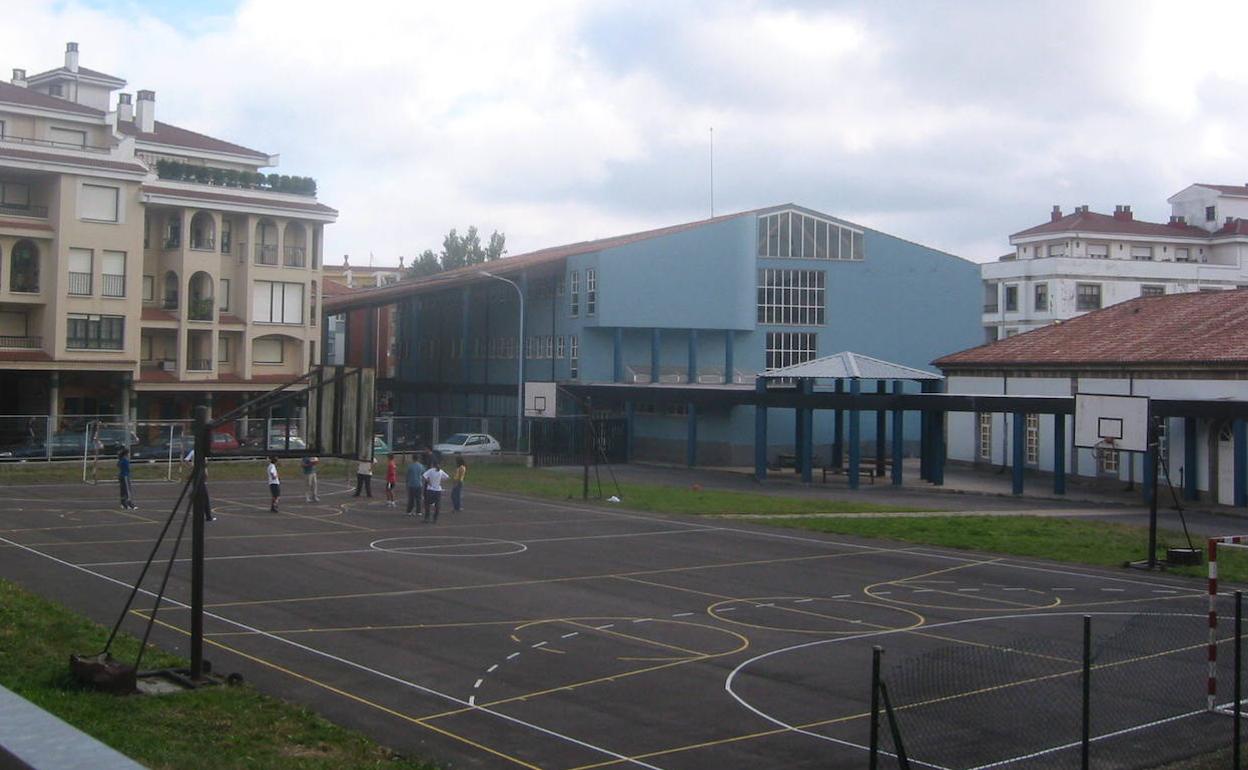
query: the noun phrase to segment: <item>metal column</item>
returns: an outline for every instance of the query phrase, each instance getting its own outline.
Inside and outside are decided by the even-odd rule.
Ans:
[[[891,481],[893,485],[898,486],[903,484],[904,432],[904,411],[896,408],[892,413],[892,460]],[[902,396],[904,386],[901,381],[893,381],[893,393],[898,396]]]
[[[1199,500],[1198,483],[1197,434],[1197,417],[1184,417],[1184,460],[1183,483],[1184,498],[1190,501]]]
[[[1239,507],[1248,506],[1248,466],[1248,422],[1242,419],[1233,420],[1234,493],[1234,506]]]
[[[848,485],[850,489],[858,489],[860,481],[860,411],[855,408],[849,411],[848,450]],[[850,394],[856,397],[861,394],[861,381],[853,378],[850,382]]]
[[[1065,463],[1066,441],[1065,436],[1066,416],[1062,414],[1053,414],[1054,453],[1053,464],[1054,472],[1054,493],[1063,496],[1066,492],[1066,472]]]
[[[759,405],[754,407],[755,413],[755,478],[759,481],[765,480],[767,476],[767,410],[765,406]],[[761,394],[766,392],[766,381],[762,378],[756,378],[755,388],[757,392]]]
[[[1012,412],[1013,421],[1012,430],[1013,443],[1011,468],[1012,472],[1012,494],[1021,495],[1024,491],[1025,436],[1026,419],[1023,412]]]
[[[843,467],[844,451],[844,411],[838,408],[834,413],[834,430],[831,463],[833,467],[839,469]],[[835,393],[840,394],[844,392],[844,381],[837,378],[834,388]]]
[[[884,473],[887,444],[886,435],[887,411],[879,408],[876,412],[875,424],[876,432],[875,440],[876,444],[875,453],[876,469],[875,474],[882,477]],[[877,394],[885,394],[887,390],[887,383],[883,381],[878,381],[876,390]]]
[[[651,334],[651,370],[650,383],[658,383],[660,380],[660,369],[661,359],[660,355],[661,343],[661,330],[657,328],[653,328]]]

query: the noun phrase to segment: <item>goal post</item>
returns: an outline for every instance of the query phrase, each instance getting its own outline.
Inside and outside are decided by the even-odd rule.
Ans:
[[[83,481],[90,484],[113,481],[116,476],[115,463],[120,449],[124,447],[130,453],[132,481],[137,483],[156,481],[165,482],[178,480],[180,460],[190,448],[191,444],[187,422],[179,420],[147,421],[98,421],[89,422],[84,430],[82,451],[80,455]]]
[[[1208,672],[1207,677],[1207,711],[1232,715],[1232,709],[1217,706],[1218,626],[1218,556],[1220,550],[1242,549],[1248,551],[1248,535],[1234,535],[1209,538],[1207,542],[1208,577],[1207,581],[1209,637],[1207,651]]]

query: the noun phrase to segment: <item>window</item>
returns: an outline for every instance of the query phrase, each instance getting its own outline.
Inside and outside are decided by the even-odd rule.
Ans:
[[[102,254],[102,297],[125,297],[126,256],[125,252],[104,250]]]
[[[11,292],[36,293],[40,292],[39,283],[39,275],[40,261],[38,249],[32,241],[23,239],[17,242],[10,251],[10,279],[9,284]]]
[[[125,316],[70,314],[67,318],[67,335],[66,344],[67,348],[80,349],[121,350],[123,346],[124,326]]]
[[[1007,285],[1004,289],[1004,311],[1018,311],[1018,287],[1014,285]]]
[[[254,303],[253,312],[253,322],[261,323],[302,324],[304,307],[304,285],[300,283],[293,283],[262,281],[255,281],[253,288]]]
[[[1064,257],[1067,253],[1067,243],[1061,243],[1059,244],[1052,244],[1047,247],[1047,255],[1050,257]]]
[[[140,356],[142,361],[152,361],[152,338],[149,336],[142,336],[140,342]]]
[[[1048,311],[1049,307],[1048,288],[1046,283],[1040,283],[1035,285],[1034,290],[1034,311]]]
[[[1032,465],[1039,465],[1039,416],[1036,414],[1025,414],[1025,464]]]
[[[1085,284],[1081,283],[1076,285],[1076,310],[1083,311],[1101,309],[1101,288],[1100,284]]]
[[[142,278],[142,300],[148,302],[154,301],[154,276],[150,275],[144,275]]]
[[[757,321],[764,324],[801,325],[822,325],[825,321],[825,270],[801,270],[759,269],[758,274],[758,292]]]
[[[218,363],[227,363],[231,360],[230,351],[230,338],[223,335],[218,337]]]
[[[596,313],[596,270],[591,268],[585,270],[586,298],[586,316],[594,316]]]
[[[1164,285],[1141,285],[1141,297],[1162,296],[1165,294],[1165,289]]]
[[[68,267],[68,295],[88,296],[92,294],[92,272],[93,252],[88,249],[80,249],[70,248],[69,252]]]
[[[1119,457],[1118,450],[1112,450],[1101,448],[1096,448],[1094,452],[1097,462],[1097,469],[1100,474],[1117,476],[1119,472]]]
[[[317,309],[319,294],[316,280],[310,283],[310,316],[309,323],[314,326],[318,324],[319,320]]]
[[[580,284],[578,271],[572,271],[570,275],[570,288],[569,292],[570,302],[570,317],[577,317],[579,314],[579,288]]]
[[[1209,206],[1205,208],[1205,220],[1210,222],[1216,221],[1216,206]]]
[[[993,417],[991,413],[978,413],[978,429],[977,436],[978,440],[977,453],[979,459],[984,461],[991,462],[992,456],[992,429]]]
[[[555,292],[556,296],[563,296],[565,289],[565,278],[563,275],[559,275],[556,279],[556,283]]]
[[[175,249],[180,247],[181,225],[181,219],[180,215],[175,213],[168,216],[166,220],[166,224],[163,241],[163,249]]]
[[[1168,446],[1168,420],[1165,418],[1159,418],[1156,423],[1156,429],[1158,456],[1160,461],[1163,465],[1168,462],[1169,455]]]
[[[811,360],[816,357],[816,334],[808,332],[769,332],[766,336],[766,346],[765,369],[770,370],[786,367]]]
[[[0,210],[19,213],[30,213],[30,185],[8,181],[0,181]]]
[[[1153,261],[1153,246],[1131,246],[1131,259],[1138,261]]]
[[[863,233],[822,218],[811,216],[797,212],[789,211],[760,216],[757,221],[757,257],[845,260],[862,260],[864,256]]]
[[[229,311],[230,307],[230,294],[231,280],[227,278],[221,278],[219,281],[220,292],[219,303],[219,310],[225,312]]]
[[[79,219],[107,222],[119,222],[119,188],[88,184],[82,184],[79,202]]]
[[[1175,261],[1182,262],[1191,262],[1190,249],[1186,247],[1176,247],[1175,252]]]
[[[556,336],[555,347],[555,358],[561,360],[564,358],[565,352],[565,344],[563,335]]]
[[[86,147],[86,141],[87,135],[85,131],[62,128],[53,126],[49,130],[49,138],[53,143],[63,145],[82,148]]]
[[[230,254],[232,247],[232,221],[227,218],[223,218],[221,224],[221,230],[220,249],[222,254]]]
[[[282,339],[277,337],[264,337],[255,339],[253,343],[253,363],[260,364],[282,364],[284,360],[284,347]]]
[[[1099,259],[1109,259],[1109,248],[1108,244],[1093,244],[1089,243],[1087,246],[1087,254],[1088,258]]]
[[[569,358],[570,362],[569,371],[569,377],[572,379],[577,379],[579,375],[579,341],[576,335],[569,336]]]

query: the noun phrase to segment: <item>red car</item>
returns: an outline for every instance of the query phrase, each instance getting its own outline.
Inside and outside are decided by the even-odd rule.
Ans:
[[[239,442],[233,434],[225,432],[214,432],[211,435],[211,444],[213,454],[238,450],[241,446]]]

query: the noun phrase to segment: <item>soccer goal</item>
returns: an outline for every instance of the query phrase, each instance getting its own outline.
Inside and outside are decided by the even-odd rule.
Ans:
[[[1234,535],[1211,538],[1208,541],[1208,600],[1209,622],[1207,700],[1207,709],[1212,712],[1238,716],[1242,708],[1237,686],[1229,704],[1219,706],[1218,701],[1218,629],[1219,625],[1218,602],[1218,565],[1220,551],[1224,561],[1231,552],[1240,551],[1248,552],[1248,535]],[[1235,677],[1236,681],[1241,674],[1238,670],[1240,664],[1237,659]],[[1237,634],[1240,630],[1236,628],[1232,631]]]
[[[179,463],[192,446],[188,421],[170,420],[166,421],[93,421],[88,424],[84,435],[81,459],[83,481],[90,484],[113,481],[116,477],[115,463],[120,449],[125,448],[130,453],[132,482],[173,481],[179,477]]]

